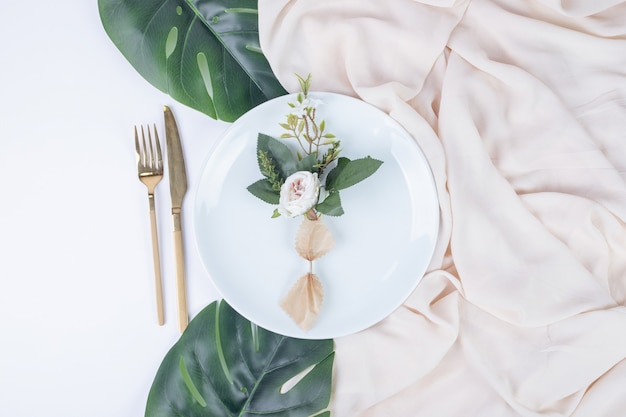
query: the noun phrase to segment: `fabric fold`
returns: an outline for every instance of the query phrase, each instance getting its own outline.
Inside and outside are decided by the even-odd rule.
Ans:
[[[439,7],[410,0],[397,0],[393,3],[369,1],[345,0],[338,2],[330,0],[308,1],[263,1],[259,2],[259,32],[261,46],[276,76],[288,91],[296,91],[298,87],[293,74],[324,74],[313,77],[312,90],[335,92],[357,97],[361,88],[376,87],[386,83],[399,86],[404,97],[412,97],[418,94],[434,64],[445,48],[448,37],[460,19],[468,4],[467,0],[454,2],[452,7]],[[394,62],[404,65],[389,65]]]
[[[278,78],[290,92],[296,90],[293,73],[313,74],[313,88],[357,97],[387,112],[410,133],[429,161],[437,187],[441,219],[437,246],[426,275],[404,305],[372,328],[336,340],[335,376],[331,408],[335,417],[443,416],[480,415],[504,417],[525,416],[615,416],[624,410],[622,382],[626,379],[626,51],[626,2],[608,0],[595,2],[555,0],[387,1],[259,1],[260,44]]]

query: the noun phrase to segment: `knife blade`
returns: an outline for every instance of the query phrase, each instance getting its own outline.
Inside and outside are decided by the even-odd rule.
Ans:
[[[168,106],[164,106],[164,116],[170,190],[173,224],[173,232],[176,266],[177,301],[178,307],[178,319],[179,329],[182,334],[188,323],[188,316],[186,294],[185,275],[184,252],[182,229],[182,205],[184,196],[187,190],[187,178],[183,152],[176,120],[171,110]]]

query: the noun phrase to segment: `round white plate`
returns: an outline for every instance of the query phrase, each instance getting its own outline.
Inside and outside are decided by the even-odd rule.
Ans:
[[[280,97],[264,103],[242,116],[228,128],[206,161],[197,190],[194,210],[195,232],[199,252],[205,267],[224,299],[243,316],[265,329],[291,337],[314,339],[333,338],[357,332],[377,323],[399,307],[415,288],[429,264],[436,242],[439,219],[438,201],[430,168],[422,152],[410,135],[385,113],[362,101],[338,94],[311,92],[311,96],[324,102],[317,110],[316,121],[326,120],[326,131],[335,134],[341,142],[343,156],[353,159],[369,156],[384,162],[374,175],[340,193],[345,214],[339,217],[322,216],[335,239],[335,247],[325,256],[314,262],[314,271],[323,283],[325,298],[319,318],[308,331],[301,330],[278,304],[299,277],[308,271],[308,262],[298,256],[294,244],[295,235],[302,218],[271,217],[275,206],[265,203],[248,192],[246,187],[261,178],[256,158],[256,145],[258,132],[277,137],[284,132],[280,126],[289,110],[288,103],[296,100],[295,95]],[[293,138],[284,141],[295,151],[297,144]]]

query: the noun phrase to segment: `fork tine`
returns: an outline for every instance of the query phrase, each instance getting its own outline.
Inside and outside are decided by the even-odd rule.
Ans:
[[[147,146],[145,134],[143,125],[141,126],[142,138],[142,143],[144,152],[143,153],[143,165],[149,168],[152,168],[151,164],[152,156],[150,150],[151,148]],[[148,134],[149,138],[148,144],[149,142],[151,147],[151,141],[150,132],[148,128]]]
[[[156,170],[156,155],[154,147],[154,140],[153,140],[149,125],[146,125],[146,130],[148,131],[149,147],[149,155],[150,167],[152,170]]]
[[[135,147],[137,163],[138,162],[139,164],[141,161],[141,153],[139,143],[138,135],[137,126],[134,126]]]
[[[156,124],[153,125],[156,144],[156,167],[155,167],[158,172],[162,172],[163,168],[162,151],[161,152],[160,141],[157,131]]]

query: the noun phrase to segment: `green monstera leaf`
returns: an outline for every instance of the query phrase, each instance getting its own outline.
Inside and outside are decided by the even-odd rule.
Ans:
[[[193,319],[179,340],[166,355],[158,371],[149,394],[145,417],[205,417],[258,416],[286,417],[331,416],[327,408],[330,399],[334,353],[333,340],[305,340],[286,337],[259,328],[238,314],[224,301],[211,303]]]
[[[216,119],[233,121],[250,109],[267,100],[287,93],[274,75],[259,46],[257,0],[98,0],[99,12],[105,31],[126,59],[148,82],[181,103],[198,110]]]

